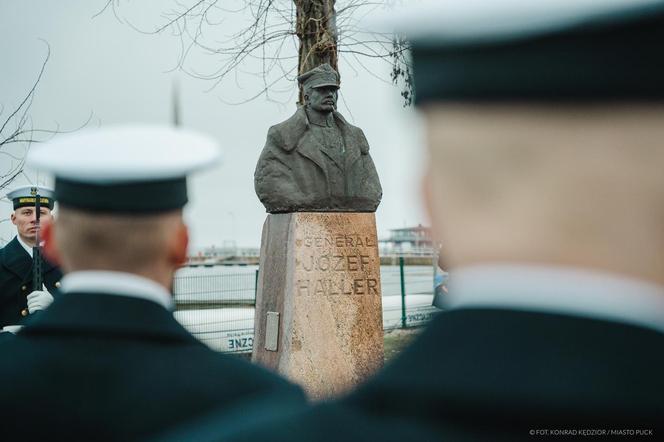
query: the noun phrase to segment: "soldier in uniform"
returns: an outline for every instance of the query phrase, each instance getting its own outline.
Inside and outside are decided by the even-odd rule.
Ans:
[[[45,309],[59,293],[60,281],[62,274],[59,268],[49,261],[42,258],[42,269],[43,287],[33,287],[33,248],[37,246],[36,206],[36,196],[40,195],[40,223],[47,223],[51,221],[54,202],[52,190],[41,186],[23,186],[10,191],[7,196],[14,206],[10,221],[17,227],[17,235],[4,248],[0,249],[0,328],[8,326],[15,326],[21,323],[25,317],[38,311]]]
[[[277,396],[284,404],[305,400],[301,390],[277,376],[234,356],[216,353],[193,337],[173,317],[172,283],[174,272],[186,260],[188,235],[181,211],[187,200],[186,174],[215,162],[218,155],[217,144],[206,137],[171,128],[134,126],[83,131],[32,148],[27,159],[29,166],[55,173],[55,193],[59,206],[58,219],[43,227],[44,251],[65,270],[61,295],[47,310],[31,319],[13,339],[0,343],[0,407],[3,440],[39,441],[52,440],[120,441],[143,440],[145,436],[217,407],[241,407],[246,399]]]
[[[346,397],[301,411],[274,407],[232,424],[221,416],[166,440],[229,441],[485,441],[630,436],[661,437],[664,412],[664,114],[664,68],[660,45],[664,35],[664,0],[598,2],[593,0],[513,2],[434,1],[420,3],[394,20],[412,43],[417,105],[425,118],[429,159],[425,195],[434,230],[443,243],[451,280],[445,308],[413,343],[378,374]],[[256,426],[257,414],[269,422]]]
[[[326,63],[299,76],[298,80],[304,91],[305,105],[299,108],[294,115],[287,120],[270,128],[268,132],[267,141],[258,162],[255,173],[255,191],[269,213],[305,211],[351,211],[374,212],[380,202],[382,190],[374,164],[369,154],[369,146],[362,130],[348,123],[336,110],[339,81],[338,73]]]

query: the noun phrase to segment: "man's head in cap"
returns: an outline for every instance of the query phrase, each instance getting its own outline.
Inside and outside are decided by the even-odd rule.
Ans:
[[[50,259],[59,263],[65,272],[88,270],[104,270],[134,273],[154,280],[167,288],[171,286],[173,271],[185,261],[188,241],[188,232],[182,218],[182,209],[187,201],[186,177],[191,172],[214,163],[219,155],[216,143],[206,137],[173,128],[131,126],[85,131],[58,139],[30,151],[28,165],[55,174],[55,194],[59,204],[58,220],[44,230],[45,252]]]
[[[315,111],[322,113],[328,113],[333,112],[336,108],[337,98],[339,86],[339,74],[328,64],[323,64],[299,76],[298,81],[302,87],[306,105]]]
[[[442,239],[447,260],[455,267],[486,263],[522,263],[560,265],[607,271],[664,283],[664,89],[664,62],[657,56],[664,32],[664,3],[660,0],[615,0],[600,2],[590,0],[525,2],[509,0],[481,3],[436,0],[394,18],[394,26],[411,40],[417,104],[425,116],[430,157],[426,193],[434,228]]]
[[[10,217],[11,221],[17,228],[17,232],[21,240],[25,243],[31,246],[36,246],[37,227],[36,222],[36,211],[37,199],[39,196],[40,208],[40,223],[48,223],[51,219],[51,212],[54,207],[54,195],[51,189],[41,186],[35,186],[29,185],[15,188],[7,194],[7,198],[11,201],[14,209]]]

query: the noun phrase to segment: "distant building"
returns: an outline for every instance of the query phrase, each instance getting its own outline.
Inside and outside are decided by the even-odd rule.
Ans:
[[[235,241],[225,241],[221,247],[214,245],[204,247],[193,250],[188,258],[187,265],[192,266],[197,266],[203,264],[207,266],[216,265],[239,265],[258,264],[260,248],[244,248],[236,246]]]
[[[390,229],[390,234],[388,238],[380,239],[381,249],[383,253],[422,253],[431,254],[435,247],[431,232],[431,228],[420,225],[413,227],[394,229]]]

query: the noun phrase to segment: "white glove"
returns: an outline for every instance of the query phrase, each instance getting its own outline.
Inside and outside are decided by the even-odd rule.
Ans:
[[[54,298],[44,287],[44,289],[31,292],[27,297],[27,304],[30,315],[37,311],[42,310],[46,308],[53,302]]]
[[[4,326],[1,331],[10,333],[15,334],[19,331],[20,331],[23,326],[19,325],[6,325],[8,326]]]

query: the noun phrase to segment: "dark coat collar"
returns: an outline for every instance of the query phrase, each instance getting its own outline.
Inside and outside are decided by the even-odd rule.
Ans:
[[[301,106],[289,119],[271,128],[271,132],[276,135],[273,139],[277,147],[289,153],[295,150],[315,163],[323,172],[327,169],[322,155],[329,156],[319,142],[312,137],[307,138],[304,142],[300,142],[310,131],[310,124],[304,107]],[[345,164],[339,163],[337,158],[329,157],[342,169],[354,163],[363,155],[367,155],[369,151],[369,145],[361,129],[349,124],[336,110],[333,115],[342,135],[343,141],[346,147]]]
[[[310,124],[304,107],[300,106],[295,113],[287,120],[275,126],[279,132],[279,147],[288,152],[292,151],[298,146],[298,142],[309,128]],[[343,135],[344,141],[347,145],[351,144],[356,146],[361,154],[367,154],[369,151],[369,145],[360,129],[348,123],[341,114],[335,111],[334,116],[335,120]]]
[[[67,293],[60,297],[43,313],[30,318],[21,334],[27,335],[54,334],[61,333],[87,335],[95,334],[136,339],[162,339],[196,343],[200,343],[176,321],[172,313],[156,303],[148,300],[123,296],[94,293]]]
[[[612,416],[622,421],[655,418],[654,412],[664,412],[664,401],[661,394],[664,389],[664,354],[660,351],[664,344],[664,334],[649,329],[613,322],[561,315],[497,309],[460,309],[439,314],[422,335],[373,381],[352,396],[355,401],[376,401],[378,397],[390,398],[399,397],[414,414],[429,413],[442,420],[446,417],[481,420],[499,418],[509,423],[522,418],[526,421],[544,417],[585,420],[587,425],[593,416]]]
[[[16,275],[19,279],[23,280],[27,278],[31,272],[32,266],[32,260],[30,256],[27,252],[21,245],[15,236],[2,250],[1,263],[4,267]]]
[[[17,237],[14,237],[2,250],[0,257],[0,263],[6,268],[22,280],[26,280],[31,273],[32,267],[32,259],[27,252],[19,242]],[[43,258],[43,264],[42,268],[44,273],[48,272],[56,267],[47,260]]]

